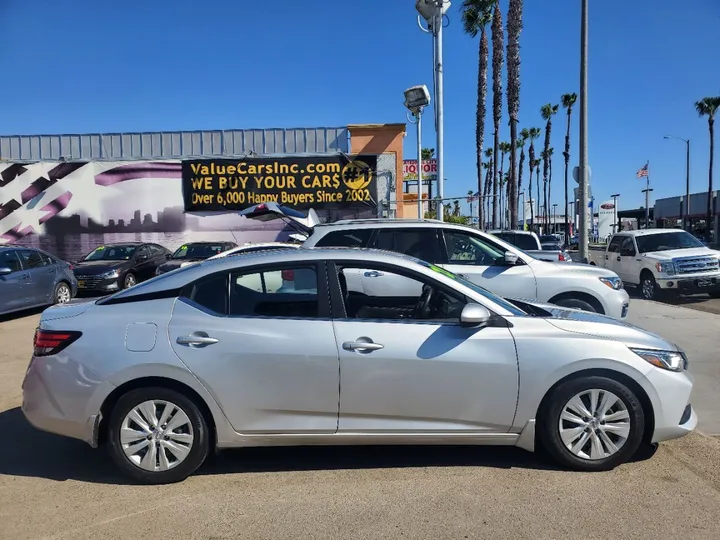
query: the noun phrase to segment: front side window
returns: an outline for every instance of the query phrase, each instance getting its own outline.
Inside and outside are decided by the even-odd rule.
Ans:
[[[352,230],[333,231],[327,234],[317,242],[316,247],[339,247],[358,248],[367,247],[372,233],[372,229],[358,229]]]
[[[621,248],[623,242],[626,236],[614,236],[611,241],[608,247],[607,251],[612,253],[619,252]]]
[[[42,257],[40,253],[36,251],[28,250],[23,250],[19,252],[22,259],[24,269],[28,269],[39,268],[47,265],[47,259]]]
[[[440,251],[437,230],[432,228],[419,228],[415,229],[381,229],[378,233],[374,248],[400,253],[423,260],[431,262],[440,262]]]
[[[269,268],[261,271],[239,272],[233,273],[230,280],[230,315],[248,317],[316,318],[320,316],[317,272],[314,266],[284,266],[280,268]]]
[[[448,263],[453,264],[460,264],[486,266],[494,265],[504,260],[504,252],[495,246],[485,242],[479,237],[455,230],[446,230],[444,233]]]
[[[390,272],[383,268],[374,268],[370,265],[340,264],[338,268],[338,278],[346,317],[350,319],[404,321],[447,321],[458,322],[462,311],[467,302],[464,296],[432,280],[417,277],[416,275]],[[366,277],[370,280],[363,284],[362,280]]]
[[[137,250],[137,245],[115,245],[113,246],[100,246],[85,256],[84,261],[113,260],[130,260]]]
[[[21,264],[16,251],[4,250],[0,250],[0,267],[5,267],[10,268],[11,272],[16,272],[21,270]]]
[[[621,256],[635,256],[635,248],[632,237],[626,237],[621,245],[620,252]]]

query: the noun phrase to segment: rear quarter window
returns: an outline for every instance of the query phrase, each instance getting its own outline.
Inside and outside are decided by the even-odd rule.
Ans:
[[[330,232],[321,238],[315,245],[317,247],[338,247],[361,248],[367,247],[373,231],[372,229],[358,229],[354,230],[350,230],[334,231]]]

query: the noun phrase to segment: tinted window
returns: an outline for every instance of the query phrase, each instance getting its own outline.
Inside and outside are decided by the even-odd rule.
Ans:
[[[248,273],[233,273],[230,282],[230,314],[237,316],[291,317],[316,318],[319,314],[317,283],[317,276],[315,267],[295,267],[271,268],[261,271],[255,271]]]
[[[375,248],[404,254],[431,262],[439,262],[441,257],[436,229],[426,228],[420,228],[416,229],[380,229],[375,244]]]
[[[516,234],[514,242],[511,243],[523,250],[538,250],[538,244],[536,240],[532,235],[522,234]]]
[[[21,270],[20,260],[19,259],[16,251],[4,250],[0,250],[0,267],[8,267],[14,272]]]
[[[608,252],[619,252],[621,246],[624,239],[628,237],[624,236],[619,236],[615,235],[612,239],[608,247]]]
[[[636,252],[632,237],[626,237],[621,245],[620,251],[622,255],[634,256]]]
[[[152,256],[159,256],[164,255],[165,251],[162,247],[157,245],[151,244],[149,246]]]
[[[367,247],[372,233],[372,229],[359,229],[355,230],[346,230],[330,232],[319,240],[316,245],[318,247],[347,247],[352,248],[363,247]]]
[[[191,285],[188,290],[183,295],[199,305],[213,312],[223,315],[227,313],[228,293],[227,274],[218,274],[201,280]]]
[[[47,265],[57,264],[59,262],[56,260],[52,257],[46,254],[41,252],[40,254],[43,259]]]
[[[42,267],[48,265],[47,260],[42,257],[40,253],[36,251],[26,250],[22,250],[20,253],[24,269],[30,269]]]
[[[444,230],[444,234],[447,252],[448,262],[452,264],[462,264],[488,266],[496,264],[497,261],[504,261],[504,252],[495,246],[485,242],[481,237],[468,234],[461,231],[451,230]]]

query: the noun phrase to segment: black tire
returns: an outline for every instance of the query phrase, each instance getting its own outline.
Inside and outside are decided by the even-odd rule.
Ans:
[[[659,290],[656,281],[654,277],[651,273],[646,272],[641,275],[640,279],[639,290],[640,294],[644,299],[649,300],[658,300],[660,294],[658,294]]]
[[[137,284],[137,279],[135,275],[131,272],[129,272],[124,276],[123,281],[123,289],[127,289]]]
[[[627,387],[616,380],[600,376],[591,376],[570,380],[556,387],[548,397],[547,405],[541,413],[538,436],[542,445],[557,462],[570,469],[590,472],[610,470],[632,458],[636,453],[641,445],[645,424],[644,414],[639,398]],[[560,417],[566,404],[575,396],[584,391],[593,389],[611,392],[622,401],[629,415],[630,427],[628,437],[618,451],[607,457],[593,460],[575,455],[565,446],[560,435]]]
[[[720,298],[720,291],[712,291],[714,292],[710,292],[709,295],[712,298]]]
[[[122,396],[113,408],[109,416],[107,439],[110,456],[123,473],[142,484],[164,484],[182,481],[195,471],[205,461],[210,449],[210,440],[208,427],[205,419],[195,403],[179,392],[161,387],[149,387],[132,390]],[[180,408],[188,417],[192,426],[193,440],[189,453],[182,462],[169,470],[153,472],[145,470],[135,464],[125,455],[120,438],[120,434],[123,421],[128,413],[135,407],[148,400],[161,400],[170,402]]]
[[[575,298],[563,298],[552,303],[558,306],[580,310],[595,313],[599,312],[591,304],[583,300]]]
[[[54,290],[53,297],[53,304],[61,304],[69,302],[72,298],[72,291],[70,287],[67,283],[63,281],[57,284]]]

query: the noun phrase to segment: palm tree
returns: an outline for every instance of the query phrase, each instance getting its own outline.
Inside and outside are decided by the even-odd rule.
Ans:
[[[510,146],[508,142],[501,142],[499,145],[499,149],[501,153],[501,158],[499,172],[499,191],[500,197],[499,201],[500,205],[499,214],[501,229],[504,222],[503,219],[504,206],[503,205],[503,193],[504,177],[505,173],[504,168],[504,161],[506,154],[510,151]]]
[[[538,211],[539,213],[540,201],[541,201],[540,196],[540,177],[539,179],[540,171],[540,165],[542,164],[543,160],[542,158],[539,158],[535,160],[536,179],[537,189],[537,197]]]
[[[491,13],[493,0],[464,0],[462,7],[462,19],[465,32],[474,38],[480,33],[480,38],[478,54],[478,71],[476,117],[476,162],[479,199],[479,224],[484,224],[482,197],[484,192],[482,182],[483,152],[487,94],[487,78],[489,50],[486,29],[491,20]]]
[[[497,0],[494,3],[493,17],[491,30],[492,40],[493,104],[494,140],[494,159],[493,182],[493,210],[492,214],[493,227],[496,228],[497,224],[497,196],[499,177],[497,169],[499,146],[500,141],[499,137],[500,123],[502,116],[502,68],[504,59],[503,52],[503,48],[504,36],[502,22],[502,14]]]
[[[546,208],[550,208],[551,204],[551,196],[552,174],[552,157],[554,152],[554,148],[550,147],[545,158],[548,163],[549,175],[547,185],[547,193]],[[548,228],[550,224],[550,216],[548,211],[547,217]]]
[[[525,145],[529,137],[529,132],[527,128],[523,128],[520,133],[520,137],[516,144],[520,151],[520,156],[518,169],[517,174],[517,196],[519,200],[520,193],[522,193],[522,180],[525,157]]]
[[[427,161],[433,159],[433,158],[435,154],[435,149],[433,148],[422,148],[421,151],[421,157],[423,161]]]
[[[560,105],[553,105],[548,103],[548,104],[541,106],[541,112],[542,118],[546,121],[544,145],[544,149],[542,154],[544,159],[543,176],[544,186],[548,183],[549,161],[546,157],[550,147],[552,124],[552,118],[557,112]],[[545,201],[546,207],[545,215],[547,224],[547,197]]]
[[[529,172],[530,176],[529,181],[529,194],[528,199],[532,201],[532,180],[533,170],[536,164],[535,155],[534,142],[540,135],[540,128],[535,127],[528,130],[528,136],[530,141],[529,154]],[[533,204],[530,205],[531,211],[531,229],[534,229],[534,215]]]
[[[517,221],[519,179],[516,175],[517,161],[516,157],[517,143],[517,130],[520,101],[520,49],[519,40],[522,27],[523,0],[509,0],[507,23],[508,40],[507,47],[507,103],[510,120],[510,172],[508,188],[508,201],[510,209],[510,219],[511,229],[516,229],[518,220]]]
[[[565,193],[565,208],[564,213],[565,219],[565,247],[568,247],[569,233],[569,223],[568,219],[569,209],[568,190],[569,192],[568,180],[568,176],[570,156],[570,140],[571,121],[572,109],[577,100],[577,93],[568,93],[561,96],[562,105],[567,111],[567,128],[565,140],[565,150],[563,153],[565,165],[564,175]]]
[[[490,192],[493,176],[494,166],[494,162],[493,157],[494,151],[492,148],[488,148],[485,152],[485,154],[487,161],[485,165],[487,170],[485,181],[485,190],[484,188],[485,197],[484,202],[487,206],[487,210],[485,218],[486,222],[490,215],[490,207],[491,203],[489,194]]]
[[[706,226],[706,239],[710,242],[711,234],[712,208],[713,174],[714,158],[714,120],[716,112],[720,109],[720,96],[716,97],[706,97],[695,103],[695,107],[700,117],[707,116],[708,120],[710,140],[710,149],[709,172],[707,205]]]

